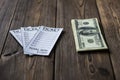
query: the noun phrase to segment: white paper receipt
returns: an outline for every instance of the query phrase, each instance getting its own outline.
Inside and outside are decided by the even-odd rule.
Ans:
[[[34,54],[32,55],[42,55],[46,56],[49,55],[57,40],[61,33],[63,29],[64,28],[54,28],[46,27],[42,26],[40,29],[34,36],[25,49],[25,52],[30,53],[32,54],[30,55]]]
[[[25,52],[25,49],[30,42],[33,37],[37,32],[40,28],[41,27],[21,27],[21,32],[22,42],[23,46],[24,54],[27,54],[31,55],[31,53],[29,53]]]
[[[36,33],[40,28],[41,27],[21,27],[21,34],[23,46],[24,48],[28,45],[30,41]]]
[[[21,30],[19,29],[15,29],[17,30],[11,30],[10,32],[19,43],[22,47],[22,41],[21,34]]]

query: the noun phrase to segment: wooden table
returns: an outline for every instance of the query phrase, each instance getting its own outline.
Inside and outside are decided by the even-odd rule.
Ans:
[[[0,0],[0,80],[120,80],[120,0]],[[56,26],[57,27],[63,27],[64,29],[63,33],[62,34],[56,44],[54,48],[48,57],[40,56],[34,56],[32,57],[24,55],[22,47],[18,44],[14,38],[10,35],[9,30],[21,28],[19,27],[24,26],[40,26],[38,25],[43,25],[52,27]],[[71,19],[76,18],[82,19],[89,18],[96,18],[94,17],[98,18],[102,32],[105,38],[109,48],[109,50],[101,51],[80,52],[78,54],[75,49],[75,44],[71,26]]]

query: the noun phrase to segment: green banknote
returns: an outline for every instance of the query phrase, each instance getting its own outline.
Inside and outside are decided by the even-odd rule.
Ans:
[[[73,32],[75,41],[76,47],[77,52],[82,51],[88,51],[97,50],[108,49],[108,48],[102,35],[98,22],[97,18],[92,18],[90,19],[73,19],[71,20]]]

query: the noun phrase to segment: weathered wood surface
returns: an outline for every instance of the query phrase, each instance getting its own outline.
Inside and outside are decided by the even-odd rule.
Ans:
[[[120,41],[120,0],[113,0],[115,1],[111,0],[97,0],[97,4],[101,19],[103,27],[103,28],[105,32],[106,39],[108,43],[110,54],[110,58],[112,63],[110,63],[114,66],[113,67],[115,78],[116,80],[120,80],[120,67],[119,69],[120,63],[120,43],[119,45]]]
[[[57,50],[56,48],[55,65],[55,80],[114,80],[113,72],[112,71],[112,67],[109,56],[109,52],[108,51],[98,52],[100,51],[92,52],[88,52],[82,53],[82,52],[78,54],[75,50],[75,45],[73,35],[71,28],[71,25],[70,20],[73,18],[91,18],[96,17],[99,19],[98,11],[97,9],[95,0],[62,0],[58,0],[57,13],[57,26],[61,26],[64,27],[64,34],[63,34],[61,39],[57,45],[58,45]]]
[[[1,54],[0,73],[0,80],[53,80],[53,71],[54,55],[54,50],[49,57],[37,56],[31,57],[23,55],[23,51],[21,47],[10,34],[9,32],[8,35],[3,35],[6,36],[7,36],[7,38],[2,51],[1,52],[2,56]],[[5,26],[3,27],[10,27],[10,29],[16,29],[21,27],[22,26],[29,26],[29,25],[33,26],[44,25],[51,26],[55,26],[55,19],[56,1],[54,0],[19,0],[17,3],[16,10],[15,10],[13,18],[11,22],[11,25]],[[9,5],[9,2],[5,2],[8,3]],[[5,29],[6,31],[4,32],[8,31]],[[2,38],[2,35],[1,36]]]
[[[120,59],[119,55],[120,51],[120,44],[119,46],[120,38],[120,5],[120,1],[118,0],[64,0],[0,0],[0,55],[0,80],[120,80],[120,68],[119,70],[120,63]],[[57,27],[63,27],[64,31],[63,32],[51,53],[50,56],[46,57],[42,56],[34,56],[32,57],[24,55],[22,47],[18,44],[16,40],[10,35],[9,30],[13,29],[17,29],[21,27],[22,26],[40,26],[38,25],[43,25],[52,27],[56,26]],[[75,49],[75,45],[71,26],[71,19],[76,18],[82,19],[89,18],[95,18],[93,17],[97,17],[99,21],[102,32],[104,36],[109,47],[109,50],[103,51],[86,52],[82,53],[77,53]]]

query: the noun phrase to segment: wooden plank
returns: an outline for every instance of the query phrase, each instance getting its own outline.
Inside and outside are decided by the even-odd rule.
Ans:
[[[24,65],[25,65],[25,56],[22,55],[22,49],[15,39],[9,34],[11,33],[8,33],[8,38],[7,36],[6,42],[4,46],[4,48],[2,52],[1,58],[0,69],[0,73],[2,76],[0,78],[2,80],[25,80],[25,75],[24,77],[25,72],[24,69],[26,69]],[[19,26],[23,26],[25,16],[27,8],[28,0],[19,0],[17,6],[16,5],[16,10],[14,14],[13,19],[11,23],[10,29],[17,29],[21,27]]]
[[[120,43],[119,45],[120,41],[120,14],[119,16],[120,12],[120,7],[119,9],[120,5],[120,1],[118,0],[113,0],[115,1],[111,0],[97,0],[97,4],[99,11],[103,27],[104,27],[106,39],[108,44],[110,53],[111,53],[110,55],[113,66],[114,71],[116,80],[120,80],[120,75],[119,77],[120,72],[119,65],[120,67],[120,63],[119,60],[120,62],[120,58],[119,55],[120,51],[119,47],[120,49]]]
[[[2,52],[3,52],[1,59],[1,61],[0,68],[3,68],[1,69],[0,70],[0,74],[2,75],[6,75],[1,78],[8,80],[8,79],[13,80],[53,80],[53,74],[54,53],[54,49],[51,53],[49,57],[39,56],[34,56],[32,57],[23,55],[23,51],[19,44],[13,38],[9,33],[7,39],[7,40],[5,44],[4,48]],[[17,29],[21,27],[22,26],[35,26],[42,25],[51,26],[55,26],[55,22],[56,4],[56,0],[19,0],[18,5],[16,9],[15,15],[12,22],[10,29]],[[2,73],[2,70],[4,70],[4,73]],[[6,77],[7,76],[7,79]]]
[[[55,26],[56,10],[56,0],[31,0],[29,5],[27,6],[29,7],[27,13],[25,21],[25,26],[29,25],[33,26],[42,25],[53,27],[52,26],[54,27]],[[49,57],[37,56],[32,57],[34,58],[27,57],[26,62],[26,66],[29,68],[31,68],[30,64],[31,66],[32,64],[32,69],[26,70],[27,71],[26,80],[31,80],[29,79],[34,80],[53,80],[53,74],[54,74],[53,70],[54,66],[53,67],[54,63],[54,51],[52,51]]]
[[[63,27],[64,28],[64,32],[61,36],[59,42],[57,43],[55,57],[55,80],[114,80],[114,78],[111,63],[109,57],[109,52],[107,51],[102,51],[78,53],[76,52],[74,40],[72,30],[70,21],[74,18],[87,18],[96,17],[99,19],[98,11],[96,5],[96,1],[94,0],[57,0],[57,21],[56,25],[59,27]]]
[[[13,1],[9,0],[1,0],[0,3],[0,38],[1,36],[0,43],[0,55],[6,38],[7,32],[8,34],[9,27],[11,23],[14,13],[17,3],[18,0],[11,0]]]

